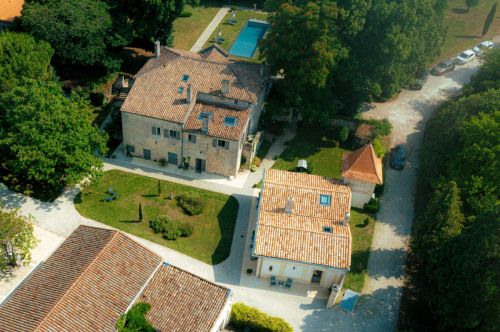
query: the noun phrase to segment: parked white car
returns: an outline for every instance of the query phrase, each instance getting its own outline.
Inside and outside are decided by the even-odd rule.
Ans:
[[[482,56],[487,49],[490,49],[494,47],[496,45],[491,41],[483,41],[475,47],[474,46],[473,50],[477,57],[478,57]]]
[[[476,55],[473,50],[466,50],[458,55],[456,58],[457,62],[457,64],[462,65],[463,65],[475,59]]]

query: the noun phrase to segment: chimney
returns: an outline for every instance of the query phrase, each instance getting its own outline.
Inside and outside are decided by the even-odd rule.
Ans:
[[[346,226],[347,225],[349,224],[350,216],[350,212],[346,212],[343,221],[342,219],[342,224]]]
[[[203,115],[201,119],[202,124],[201,127],[201,131],[202,133],[207,134],[208,132],[209,116],[205,115]]]
[[[186,101],[187,103],[191,103],[192,101],[192,93],[191,84],[188,84],[188,86],[186,90]]]
[[[294,201],[292,197],[288,197],[286,203],[284,211],[286,213],[291,214],[293,210],[294,206]]]
[[[230,91],[230,84],[229,80],[222,80],[221,83],[221,93],[224,95],[229,93]]]
[[[155,41],[154,50],[154,55],[155,57],[159,57],[160,55],[160,41],[156,40],[158,41]]]

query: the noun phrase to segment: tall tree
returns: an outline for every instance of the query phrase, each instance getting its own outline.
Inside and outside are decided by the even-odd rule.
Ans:
[[[489,89],[500,89],[500,49],[498,48],[491,50],[487,51],[484,57],[484,64],[480,68],[476,75],[472,77],[470,85],[466,91],[468,93],[485,91]]]
[[[64,95],[60,86],[54,81],[43,82],[32,80],[25,80],[23,84],[0,96],[0,152],[2,156],[3,166],[20,181],[27,182],[32,188],[48,194],[57,194],[66,184],[75,184],[87,176],[97,175],[103,163],[96,154],[97,151],[106,152],[106,135],[91,125],[88,117],[90,113],[90,106],[79,98],[68,98]]]
[[[497,214],[482,215],[473,225],[464,229],[461,235],[446,244],[440,252],[440,258],[428,268],[434,272],[427,276],[433,290],[428,292],[434,311],[438,316],[442,330],[455,330],[497,331],[500,324],[500,266],[500,221]]]
[[[451,181],[448,183],[442,184],[437,187],[428,203],[427,202],[425,213],[416,221],[413,240],[415,249],[426,261],[436,261],[436,252],[441,246],[452,238],[460,234],[464,223],[464,216],[461,211],[461,202],[458,188],[455,182]]]
[[[20,215],[18,210],[4,210],[0,205],[0,242],[1,248],[0,253],[0,271],[4,271],[9,268],[17,266],[19,263],[26,264],[31,261],[31,255],[30,251],[36,246],[37,241],[34,235],[34,231],[32,218]]]
[[[21,79],[26,78],[39,79],[44,80],[52,77],[52,71],[50,66],[50,62],[54,52],[48,43],[43,41],[36,41],[32,36],[23,33],[7,32],[0,32],[0,93],[7,91],[17,85]]]
[[[31,1],[24,4],[21,21],[22,27],[36,38],[48,41],[54,49],[56,60],[64,64],[74,64],[88,66],[102,66],[111,71],[118,69],[120,62],[109,55],[108,48],[112,46],[117,46],[112,32],[112,21],[108,11],[108,6],[100,0],[48,0],[46,1]]]

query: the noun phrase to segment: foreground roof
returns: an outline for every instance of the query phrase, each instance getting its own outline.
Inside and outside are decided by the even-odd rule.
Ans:
[[[229,300],[230,290],[226,288],[198,277],[185,271],[169,265],[164,264],[157,272],[144,290],[138,301],[148,303],[152,306],[146,317],[158,332],[192,331],[210,331],[215,324],[220,314]]]
[[[13,21],[15,17],[21,16],[21,12],[24,2],[24,0],[1,0],[0,3],[0,21],[12,22]]]
[[[192,108],[190,103],[186,101],[187,84],[191,84],[193,98],[200,92],[207,94],[220,95],[222,79],[229,81],[230,89],[224,96],[228,98],[235,99],[252,103],[256,103],[259,96],[265,89],[266,79],[260,75],[260,65],[251,63],[235,62],[227,58],[227,54],[216,47],[211,47],[197,53],[162,47],[159,57],[152,57],[137,74],[132,88],[121,108],[121,111],[179,123],[183,123],[188,113]],[[189,76],[187,80],[182,79]]]
[[[222,138],[235,141],[239,140],[246,128],[249,118],[250,109],[241,110],[231,109],[223,106],[200,103],[196,103],[193,110],[189,116],[184,127],[184,130],[196,133],[201,133],[202,122],[199,117],[202,112],[210,114],[209,118],[207,135],[210,136]],[[234,126],[231,126],[224,123],[225,118],[235,118]]]
[[[93,331],[113,331],[116,321],[124,312],[161,262],[161,258],[123,234],[117,231],[84,226],[79,226],[47,260],[22,283],[0,307],[0,331]]]
[[[351,194],[349,187],[338,181],[315,175],[270,169],[266,171],[264,179],[257,226],[254,255],[278,258],[346,269],[350,268],[351,258],[351,236],[349,225],[342,222],[350,210]],[[293,208],[290,214],[284,210],[288,197],[293,198]],[[330,197],[330,205],[320,205],[321,194]],[[330,228],[331,232],[325,232],[324,227]]]
[[[367,144],[357,150],[347,154],[344,154],[342,168],[342,177],[349,179],[354,179],[376,184],[383,184],[383,180],[382,163],[381,159],[376,156],[372,144]]]

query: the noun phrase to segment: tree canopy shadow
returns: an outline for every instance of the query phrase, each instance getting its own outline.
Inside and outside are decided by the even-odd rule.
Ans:
[[[465,14],[469,12],[470,11],[466,8],[462,8],[454,7],[456,8],[452,8],[451,11],[456,14]]]

